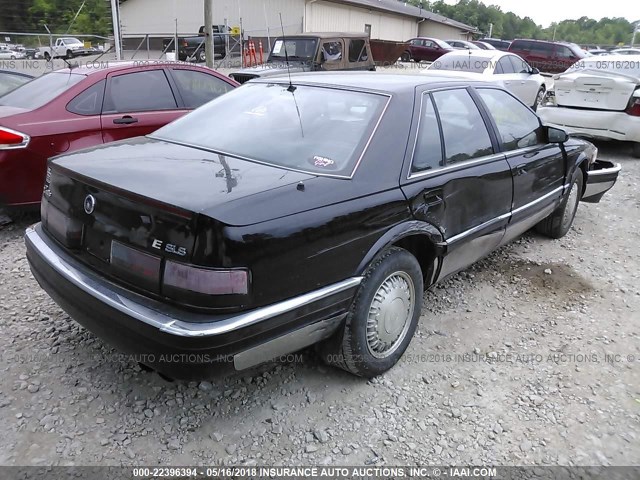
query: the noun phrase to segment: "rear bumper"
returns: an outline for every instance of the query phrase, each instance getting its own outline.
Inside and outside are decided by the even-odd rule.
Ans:
[[[601,110],[587,110],[550,106],[539,106],[537,113],[544,123],[557,125],[565,130],[570,134],[592,138],[625,141],[640,142],[640,117],[635,117],[622,112],[617,112]]]
[[[47,293],[74,319],[101,338],[134,358],[174,378],[200,378],[212,371],[225,367],[242,370],[285,354],[294,352],[328,337],[339,327],[347,312],[362,277],[355,277],[279,303],[232,315],[210,315],[185,311],[139,295],[106,280],[74,259],[45,234],[39,224],[27,230],[25,238],[28,259],[33,275]]]
[[[590,203],[598,203],[603,196],[613,187],[616,182],[622,165],[616,163],[600,160],[595,161],[587,173],[587,180],[584,194],[581,200]]]

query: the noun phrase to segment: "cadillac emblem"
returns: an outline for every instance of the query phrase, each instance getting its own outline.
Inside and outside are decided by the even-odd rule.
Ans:
[[[95,209],[96,201],[95,197],[92,195],[87,195],[84,201],[84,211],[89,215],[93,213]]]

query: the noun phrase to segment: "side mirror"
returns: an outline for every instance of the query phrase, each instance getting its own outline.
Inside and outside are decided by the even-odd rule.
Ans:
[[[563,130],[559,128],[553,127],[547,127],[547,131],[548,141],[551,143],[564,143],[569,139],[569,135]]]
[[[532,67],[530,71],[530,74],[534,75],[536,74],[540,74],[540,70],[538,68],[534,67]]]

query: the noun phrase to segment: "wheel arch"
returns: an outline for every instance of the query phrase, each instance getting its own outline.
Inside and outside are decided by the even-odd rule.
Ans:
[[[370,264],[387,249],[393,246],[403,248],[415,256],[422,270],[425,289],[433,284],[437,275],[438,265],[436,260],[445,254],[445,244],[441,232],[434,226],[428,223],[419,221],[409,221],[395,226],[380,237],[365,255],[358,266],[356,274],[359,275],[363,274]]]

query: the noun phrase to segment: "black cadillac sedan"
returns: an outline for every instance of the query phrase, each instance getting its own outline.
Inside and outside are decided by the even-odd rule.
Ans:
[[[50,160],[42,202],[41,222],[26,232],[27,254],[34,276],[55,301],[82,325],[147,365],[175,378],[200,377],[224,364],[240,370],[316,343],[327,362],[365,378],[390,369],[405,352],[420,318],[423,290],[464,268],[533,227],[555,239],[569,231],[580,200],[596,202],[615,183],[620,167],[597,159],[595,146],[540,123],[535,113],[508,92],[490,84],[443,77],[362,73],[299,74],[250,82],[152,134],[61,156]]]

